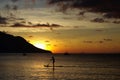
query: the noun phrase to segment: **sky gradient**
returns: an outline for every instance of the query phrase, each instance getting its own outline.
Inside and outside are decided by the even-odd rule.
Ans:
[[[15,35],[24,37],[24,38],[32,44],[38,47],[48,50],[52,51],[54,53],[63,53],[67,52],[72,53],[120,53],[120,36],[119,38],[120,32],[120,19],[115,16],[111,18],[108,18],[104,17],[102,13],[97,13],[96,11],[92,12],[88,11],[89,12],[85,12],[79,8],[78,7],[74,9],[68,9],[64,11],[60,11],[59,7],[56,5],[51,5],[47,4],[47,0],[22,0],[14,2],[10,0],[2,0],[0,4],[0,14],[1,16],[7,18],[4,21],[1,17],[0,20],[0,31],[5,31],[8,33]],[[7,22],[4,25],[3,22]]]

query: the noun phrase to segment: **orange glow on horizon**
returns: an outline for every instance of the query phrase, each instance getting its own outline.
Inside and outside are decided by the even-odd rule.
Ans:
[[[104,43],[100,44],[96,43],[92,44],[79,43],[79,45],[77,44],[72,44],[74,43],[68,44],[66,43],[68,42],[62,42],[62,44],[58,43],[54,40],[51,41],[45,38],[46,39],[34,39],[34,38],[30,40],[30,43],[37,47],[41,49],[48,50],[55,54],[60,53],[67,53],[65,52],[70,53],[78,54],[85,53],[83,54],[88,53],[111,53],[115,52],[115,53],[119,52],[119,49],[115,47],[115,44],[114,46],[110,44]],[[119,47],[118,45],[117,47]],[[47,40],[49,41],[46,41]]]

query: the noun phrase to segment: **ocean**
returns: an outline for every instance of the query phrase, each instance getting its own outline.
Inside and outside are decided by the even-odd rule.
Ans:
[[[108,54],[104,55],[103,54],[99,55],[91,54],[87,55],[83,54],[69,55],[56,54],[58,55],[44,54],[28,54],[25,56],[15,53],[17,54],[7,55],[0,55],[0,80],[120,80],[120,55],[118,54],[115,55],[111,54],[112,55]],[[56,61],[55,62],[55,66],[53,70],[52,64],[51,60],[50,62],[51,56],[54,56]],[[45,65],[49,65],[49,67],[43,66]]]

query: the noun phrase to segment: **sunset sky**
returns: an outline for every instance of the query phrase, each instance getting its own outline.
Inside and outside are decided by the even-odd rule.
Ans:
[[[65,10],[60,8],[56,5],[54,5],[51,3],[48,4],[48,0],[1,0],[0,5],[0,16],[5,17],[5,19],[1,18],[0,19],[0,31],[5,31],[16,36],[21,36],[23,37],[32,44],[40,48],[52,51],[54,53],[63,53],[67,52],[72,53],[120,53],[120,18],[113,16],[112,18],[108,18],[104,16],[104,13],[100,13],[96,11],[90,12],[92,11],[86,11],[75,8]],[[52,1],[56,1],[54,0],[49,0]],[[87,0],[85,1],[89,1],[91,0]],[[110,8],[112,9],[111,5]],[[69,6],[66,7],[69,8]],[[120,7],[116,6],[119,8],[120,8]]]

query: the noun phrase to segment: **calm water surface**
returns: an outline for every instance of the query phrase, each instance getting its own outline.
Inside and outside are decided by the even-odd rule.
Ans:
[[[48,64],[51,65],[53,64],[50,61],[50,59],[52,55],[40,54],[32,55],[34,54],[28,54],[27,56],[17,55],[12,55],[6,56],[1,55],[0,58],[0,80],[120,80],[120,55],[54,55],[56,60],[56,61],[55,65],[59,67],[55,67],[55,68],[54,72],[52,67],[45,67],[43,66]]]

